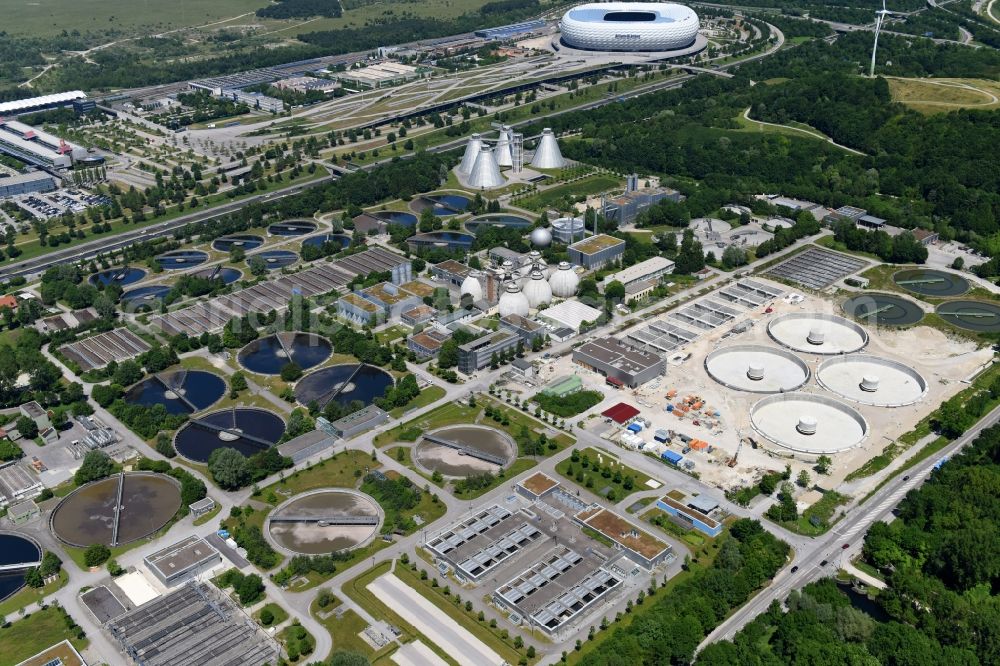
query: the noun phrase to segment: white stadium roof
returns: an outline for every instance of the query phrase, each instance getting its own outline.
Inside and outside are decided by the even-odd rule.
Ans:
[[[82,90],[71,91],[17,100],[9,102],[0,103],[0,116],[9,113],[14,113],[28,109],[77,100],[86,98],[87,96]]]

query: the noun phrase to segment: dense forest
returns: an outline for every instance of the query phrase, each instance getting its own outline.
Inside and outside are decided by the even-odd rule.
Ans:
[[[789,546],[761,528],[760,522],[742,519],[734,522],[710,567],[697,571],[666,594],[661,593],[645,600],[653,608],[643,610],[628,626],[615,630],[579,662],[581,666],[634,666],[638,664],[682,664],[690,662],[700,641],[735,608],[743,604],[785,564]]]
[[[318,16],[333,18],[339,18],[342,14],[342,9],[339,0],[278,0],[280,1],[257,10],[256,15],[263,18],[282,19]]]
[[[733,642],[721,641],[709,646],[699,655],[698,666],[746,666],[870,664],[968,666],[1000,663],[1000,482],[1000,426],[994,426],[982,432],[965,450],[937,469],[919,489],[910,492],[897,509],[898,518],[890,523],[876,522],[866,536],[863,557],[887,577],[888,587],[860,610],[832,579],[822,580],[788,596],[786,613],[777,603],[737,634]]]

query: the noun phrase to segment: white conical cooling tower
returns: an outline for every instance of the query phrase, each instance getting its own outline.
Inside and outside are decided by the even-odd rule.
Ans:
[[[552,299],[552,291],[550,286],[546,280],[544,274],[539,270],[536,269],[531,272],[529,280],[525,286],[523,292],[531,308],[537,308],[544,303],[550,303]]]
[[[500,130],[498,142],[495,149],[495,158],[498,166],[505,167],[513,166],[513,162],[511,149],[510,132],[510,128],[505,126]]]
[[[527,299],[521,291],[521,289],[514,281],[507,284],[505,292],[500,298],[498,304],[498,310],[501,317],[509,315],[514,315],[527,316],[529,311],[529,304]]]
[[[481,134],[472,134],[467,144],[463,158],[459,166],[458,171],[464,174],[469,174],[472,170],[482,146]]]
[[[506,182],[500,172],[494,156],[493,149],[487,146],[482,146],[480,149],[474,165],[468,178],[468,186],[475,188],[484,188],[488,189],[503,186]]]
[[[562,168],[566,166],[566,162],[562,155],[557,141],[551,129],[546,127],[543,131],[531,163],[535,168],[550,169]]]

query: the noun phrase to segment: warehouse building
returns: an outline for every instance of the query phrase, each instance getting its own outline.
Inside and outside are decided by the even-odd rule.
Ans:
[[[627,289],[634,284],[651,280],[658,280],[664,276],[672,273],[676,263],[661,256],[655,256],[620,271],[605,278],[605,286],[613,281],[618,281]]]
[[[273,83],[273,87],[283,90],[287,90],[303,94],[314,91],[329,93],[340,86],[337,81],[322,78],[301,76],[282,79]]]
[[[348,439],[356,435],[376,427],[388,421],[389,417],[385,411],[374,405],[369,405],[364,408],[340,419],[331,423],[334,434],[344,439]]]
[[[604,337],[585,343],[573,351],[574,362],[600,373],[608,378],[629,387],[634,388],[659,376],[665,372],[665,360],[658,355],[635,348],[618,339],[611,337]]]
[[[35,172],[4,177],[0,174],[0,198],[11,197],[22,194],[50,192],[57,188],[56,179],[44,171]]]
[[[434,328],[429,328],[425,330],[411,335],[407,339],[407,348],[415,353],[418,358],[423,359],[437,356],[444,342],[451,338],[451,334],[445,330]]]
[[[396,62],[387,61],[359,69],[351,69],[337,75],[342,85],[358,89],[376,89],[394,85],[421,77],[421,70],[416,67]]]
[[[526,346],[530,348],[536,338],[544,339],[545,333],[545,328],[539,323],[516,314],[511,314],[503,317],[499,320],[499,327],[515,334],[519,337]]]
[[[598,269],[610,263],[621,259],[625,249],[625,241],[605,234],[599,234],[577,242],[567,247],[571,263],[582,266],[587,269]]]
[[[675,202],[680,202],[686,198],[677,191],[669,188],[645,188],[647,189],[629,191],[620,196],[608,199],[603,203],[602,214],[606,220],[615,222],[619,226],[633,224],[640,214],[661,201],[667,200]]]
[[[64,107],[72,105],[75,107],[79,105],[83,107],[87,97],[83,91],[77,90],[10,101],[0,103],[0,117],[13,116],[39,111]]]
[[[458,370],[468,375],[489,365],[494,354],[498,356],[516,348],[520,338],[516,335],[508,331],[498,331],[489,335],[476,339],[458,347]]]
[[[717,503],[711,500],[703,500],[700,496],[689,501],[685,504],[668,496],[664,496],[656,502],[656,507],[665,512],[670,516],[680,525],[687,528],[694,528],[712,537],[718,536],[722,529],[722,523],[712,518],[707,515],[717,508]]]
[[[565,300],[538,312],[538,318],[549,323],[558,328],[568,328],[575,333],[579,332],[585,323],[591,325],[601,317],[603,311],[575,300]]]
[[[470,267],[455,260],[450,259],[431,266],[432,275],[442,282],[452,285],[456,287],[460,287],[465,279],[472,271]]]
[[[145,557],[144,562],[149,571],[165,586],[169,588],[197,577],[221,564],[222,558],[217,549],[200,537],[192,535],[170,546]]]
[[[72,167],[73,161],[88,156],[85,148],[68,143],[60,138],[22,123],[0,117],[0,152],[7,154],[34,166],[52,169],[64,169]]]

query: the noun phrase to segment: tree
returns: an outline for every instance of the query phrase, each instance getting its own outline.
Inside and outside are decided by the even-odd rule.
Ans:
[[[809,475],[806,470],[802,470],[798,475],[796,484],[803,488],[807,488],[809,485],[811,480]]]
[[[337,651],[330,657],[329,666],[370,666],[370,661],[363,655],[358,653],[347,651]]]
[[[747,264],[747,256],[745,250],[735,245],[730,245],[723,251],[722,258],[722,265],[727,269],[731,269]]]
[[[820,474],[828,474],[829,470],[832,465],[832,460],[829,456],[821,455],[817,460],[814,469]]]
[[[245,486],[250,480],[250,471],[248,467],[246,458],[239,452],[229,447],[214,450],[209,458],[208,466],[213,479],[222,488],[228,490],[234,490]]]
[[[255,255],[246,262],[252,275],[259,277],[265,275],[268,270],[267,263],[259,256]]]
[[[624,285],[620,281],[614,280],[605,286],[605,297],[608,301],[617,302],[623,301],[625,299],[626,293]]]
[[[84,551],[84,561],[87,567],[93,567],[99,566],[108,560],[111,555],[110,549],[105,544],[92,544]]]
[[[74,482],[78,486],[107,477],[114,471],[114,464],[110,457],[102,451],[98,450],[91,450],[85,456],[80,467],[76,472],[74,476]]]
[[[230,378],[230,383],[231,391],[235,393],[247,390],[248,384],[245,375],[240,371],[236,371]]]
[[[240,601],[244,606],[249,605],[260,599],[264,591],[264,586],[261,577],[257,574],[251,574],[243,577],[235,584],[235,591],[239,597]]]
[[[26,416],[20,416],[15,423],[15,426],[22,436],[28,439],[32,439],[38,435],[38,427],[34,420]]]
[[[261,610],[259,617],[261,622],[264,626],[269,626],[273,623],[274,619],[274,614],[269,608],[265,607],[265,608]]]
[[[298,364],[293,361],[286,364],[281,368],[280,375],[282,380],[286,382],[294,382],[302,376],[303,372],[302,368]]]

